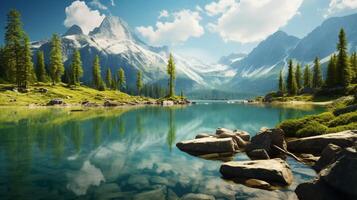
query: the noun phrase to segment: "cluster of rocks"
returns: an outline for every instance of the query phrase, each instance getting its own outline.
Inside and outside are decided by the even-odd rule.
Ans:
[[[180,142],[176,144],[179,149],[193,155],[207,158],[207,155],[214,155],[218,157],[228,155],[233,155],[239,152],[245,152],[251,160],[245,161],[231,161],[223,163],[219,169],[223,177],[248,186],[264,189],[268,189],[277,188],[274,186],[285,186],[290,185],[293,181],[293,175],[290,167],[285,160],[287,155],[292,157],[297,160],[303,162],[307,160],[312,161],[314,169],[319,173],[317,178],[311,182],[300,184],[295,191],[299,199],[337,199],[342,196],[346,199],[357,199],[357,172],[355,169],[357,165],[357,130],[347,131],[317,136],[295,139],[285,139],[283,130],[262,128],[252,139],[247,132],[238,130],[234,131],[222,128],[218,128],[215,134],[198,134],[195,139]]]
[[[224,178],[231,179],[233,180],[251,187],[255,187],[265,189],[270,189],[274,186],[283,186],[290,185],[293,180],[293,176],[290,167],[282,158],[285,158],[285,154],[287,151],[287,145],[284,138],[284,132],[280,129],[263,129],[250,140],[250,136],[247,132],[239,130],[231,130],[223,128],[218,128],[215,134],[205,134],[207,133],[198,134],[195,139],[180,142],[176,144],[179,149],[193,155],[206,158],[206,155],[216,155],[217,157],[236,154],[236,153],[245,151],[252,160],[250,161],[231,161],[223,163],[220,168],[220,171]]]
[[[357,199],[357,173],[356,169],[357,163],[357,130],[350,131],[345,131],[337,133],[294,140],[288,143],[288,147],[293,151],[298,152],[309,153],[320,157],[312,167],[318,172],[318,176],[312,181],[298,185],[295,191],[299,199],[303,200],[308,199],[323,200],[344,199]]]

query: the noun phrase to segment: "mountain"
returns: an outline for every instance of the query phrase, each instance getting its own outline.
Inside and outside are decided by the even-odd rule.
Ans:
[[[229,84],[231,88],[235,88],[239,91],[245,93],[261,93],[266,91],[275,89],[275,85],[271,84],[272,81],[276,79],[275,75],[281,68],[281,66],[285,65],[291,50],[295,48],[295,47],[299,41],[299,39],[293,36],[291,36],[282,31],[278,31],[264,40],[255,48],[243,59],[235,62],[230,65],[238,71]]]
[[[234,63],[235,62],[239,61],[243,59],[248,55],[244,53],[233,53],[227,56],[224,56],[219,59],[218,63],[224,65],[230,65]]]
[[[303,64],[310,64],[310,66],[317,55],[321,60],[324,72],[326,70],[326,66],[330,56],[336,51],[336,46],[338,39],[338,34],[341,28],[344,28],[347,35],[349,51],[352,52],[357,50],[357,14],[347,16],[330,18],[325,20],[321,25],[317,27],[303,38],[299,39],[293,36],[290,36],[283,32],[279,31],[270,36],[259,44],[256,48],[243,59],[235,62],[231,64],[232,68],[236,69],[236,74],[232,79],[225,87],[233,89],[242,93],[250,93],[263,94],[277,89],[277,81],[279,72],[282,68],[284,72],[287,72],[287,61],[290,59]]]
[[[103,78],[108,67],[115,73],[121,66],[126,73],[127,83],[133,88],[135,84],[136,74],[138,70],[143,71],[143,78],[145,83],[160,83],[166,86],[168,77],[166,73],[166,66],[168,57],[170,53],[168,47],[155,47],[148,45],[139,39],[131,30],[125,21],[115,16],[108,16],[103,19],[101,24],[87,35],[85,35],[79,26],[75,25],[69,28],[67,32],[61,36],[65,65],[68,66],[71,60],[72,53],[76,48],[80,51],[84,69],[84,73],[83,82],[90,84],[92,73],[91,74],[92,62],[97,54],[100,58]],[[177,90],[192,90],[198,88],[211,88],[210,77],[212,73],[219,74],[218,78],[228,76],[232,76],[232,72],[229,71],[231,67],[220,65],[207,65],[199,61],[191,59],[187,59],[173,53],[176,62],[177,78]],[[34,51],[43,50],[47,59],[49,57],[50,47],[50,40],[32,42],[32,48]]]

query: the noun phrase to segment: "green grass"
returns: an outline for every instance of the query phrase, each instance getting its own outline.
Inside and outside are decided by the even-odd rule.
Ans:
[[[14,91],[7,89],[13,87],[12,85],[0,84],[0,106],[27,106],[32,104],[41,105],[45,105],[51,100],[57,98],[63,99],[64,102],[68,104],[78,105],[85,101],[88,101],[94,103],[103,104],[105,100],[108,100],[126,103],[127,102],[142,101],[149,100],[149,98],[128,95],[119,91],[108,90],[104,91],[100,91],[84,86],[80,86],[72,88],[68,87],[63,84],[59,84],[54,86],[50,84],[37,84],[29,87],[30,92],[26,93],[14,92]],[[46,93],[42,93],[38,91],[38,88],[45,88],[49,91]]]
[[[299,119],[292,119],[284,121],[277,126],[285,131],[286,136],[291,137],[305,137],[325,134],[330,133],[340,132],[346,130],[350,130],[357,129],[357,111],[352,111],[339,115],[334,115],[334,111],[331,107],[331,111],[316,115],[307,116]],[[334,108],[340,109],[345,107],[342,106],[349,106],[353,100],[346,100],[349,98],[345,98],[345,99],[337,104]]]

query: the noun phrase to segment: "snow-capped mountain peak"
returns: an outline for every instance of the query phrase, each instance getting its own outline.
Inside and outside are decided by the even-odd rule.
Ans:
[[[74,26],[71,26],[63,36],[75,35],[79,35],[83,34],[83,32],[81,28],[77,25],[72,25]]]
[[[112,16],[106,16],[103,20],[99,27],[95,28],[94,30],[89,33],[89,35],[94,37],[97,38],[103,38],[110,39],[118,41],[129,40],[135,40],[126,22],[125,22],[118,17]]]

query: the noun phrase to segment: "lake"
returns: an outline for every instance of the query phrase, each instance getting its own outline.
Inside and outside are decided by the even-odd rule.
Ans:
[[[270,192],[251,188],[222,179],[219,172],[221,161],[203,159],[191,156],[177,149],[175,145],[178,141],[194,138],[196,134],[203,132],[214,132],[216,128],[221,127],[246,130],[253,136],[262,127],[273,127],[282,120],[323,112],[324,108],[320,107],[304,106],[276,107],[272,106],[237,104],[227,104],[223,102],[200,102],[194,105],[181,107],[160,107],[156,106],[104,109],[91,109],[81,112],[71,112],[70,108],[38,108],[34,109],[18,108],[1,108],[0,115],[0,199],[176,199],[190,193],[199,193],[211,195],[218,199],[289,199],[294,198],[294,189],[298,184],[312,179],[316,175],[312,169],[291,159],[287,160],[293,170],[295,181],[290,187]],[[244,152],[235,156],[235,160],[248,160]]]

